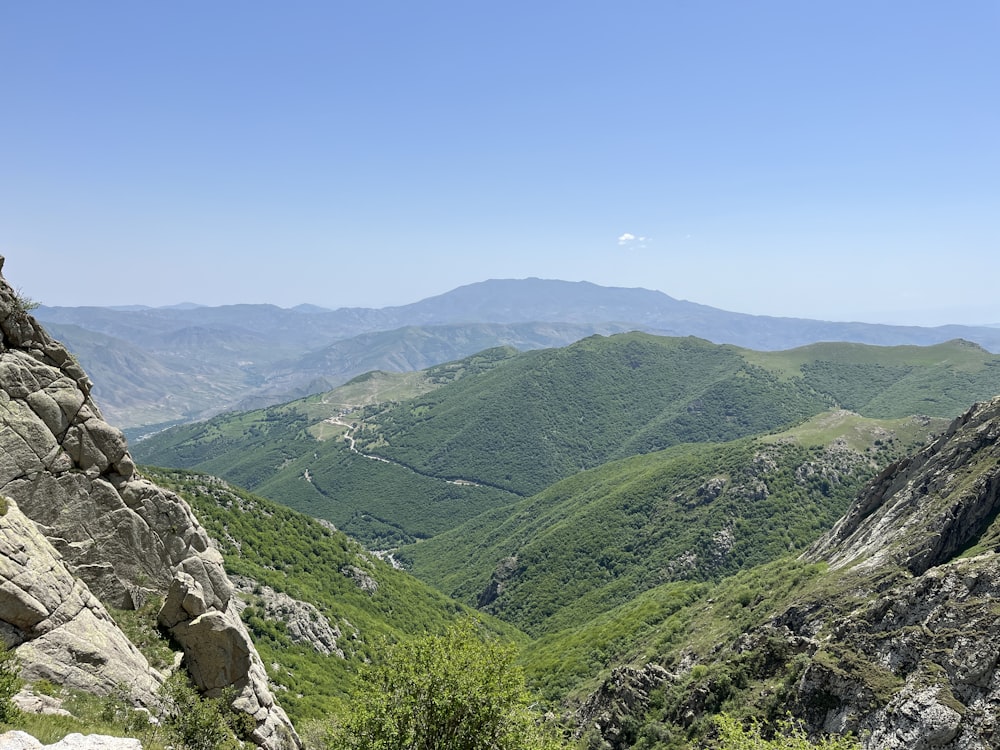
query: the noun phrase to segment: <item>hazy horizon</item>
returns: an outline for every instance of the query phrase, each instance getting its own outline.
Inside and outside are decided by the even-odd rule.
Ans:
[[[39,303],[46,307],[104,307],[117,310],[142,309],[183,309],[220,307],[245,304],[273,305],[285,310],[292,310],[298,307],[312,307],[332,312],[343,308],[362,308],[379,309],[389,307],[397,307],[415,303],[439,295],[435,294],[417,299],[406,300],[392,305],[351,305],[334,307],[308,302],[302,302],[290,305],[278,305],[267,301],[253,302],[236,302],[217,305],[207,304],[186,300],[181,302],[153,305],[138,303],[107,305],[66,305]],[[924,311],[912,311],[909,315],[905,312],[897,312],[898,318],[881,320],[841,319],[828,318],[819,320],[834,322],[855,322],[907,326],[934,327],[950,325],[957,325],[977,327],[1000,327],[1000,322],[970,322],[950,320],[924,323],[914,321],[919,319]],[[736,313],[742,313],[746,311],[726,308],[716,308]],[[810,319],[805,316],[793,315],[771,317],[784,317]],[[666,294],[660,290],[650,290],[643,287],[628,287],[634,289],[644,289],[648,291],[656,291]],[[700,304],[698,300],[681,300]],[[558,279],[545,279],[555,281],[566,281]],[[441,294],[446,294],[452,290],[447,290]]]

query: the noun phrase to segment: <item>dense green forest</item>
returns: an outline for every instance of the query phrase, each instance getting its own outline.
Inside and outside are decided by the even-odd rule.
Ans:
[[[499,486],[522,495],[532,494],[562,478],[617,458],[657,450],[683,442],[721,441],[768,430],[799,420],[830,406],[829,400],[746,362],[734,348],[717,346],[698,339],[665,339],[638,333],[609,337],[591,337],[564,349],[529,352],[479,377],[463,379],[378,414],[357,432],[358,446],[433,475],[460,478]]]
[[[783,352],[754,352],[700,341],[630,334],[585,340],[564,349],[517,354],[500,349],[406,377],[372,373],[324,395],[164,432],[135,452],[221,474],[302,514],[205,477],[172,470],[149,470],[155,480],[184,492],[221,545],[229,571],[315,605],[343,634],[343,655],[318,655],[267,614],[263,598],[250,591],[243,615],[273,673],[291,713],[309,727],[325,712],[362,722],[349,708],[365,664],[429,635],[440,634],[473,611],[515,651],[533,710],[546,713],[570,748],[673,750],[722,742],[771,742],[804,669],[831,664],[883,699],[899,687],[885,670],[854,652],[830,644],[806,658],[761,624],[801,600],[855,602],[852,583],[796,556],[842,515],[869,477],[941,432],[966,402],[1000,391],[998,358],[962,341],[924,348],[821,344]],[[329,519],[370,548],[388,550],[409,574],[306,516]],[[787,736],[807,748],[806,736],[792,726]],[[358,585],[359,574],[379,581],[374,591]]]
[[[917,414],[944,417],[955,416],[971,402],[1000,393],[1000,358],[964,341],[929,347],[874,347],[850,344],[828,344],[781,352],[753,352],[692,338],[676,339],[634,333],[608,337],[592,337],[564,349],[529,352],[478,378],[466,379],[395,406],[377,415],[358,431],[359,447],[437,476],[464,477],[529,495],[575,472],[618,458],[655,451],[678,443],[725,441],[786,426],[832,407],[849,408],[865,416],[893,418]]]

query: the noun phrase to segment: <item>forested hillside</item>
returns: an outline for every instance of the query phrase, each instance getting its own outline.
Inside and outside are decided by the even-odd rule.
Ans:
[[[607,461],[687,442],[722,441],[779,428],[834,407],[848,408],[866,416],[893,418],[916,414],[951,417],[971,403],[1000,391],[1000,358],[961,341],[930,347],[880,348],[848,344],[821,345],[783,352],[756,352],[695,340],[625,334],[606,338],[594,337],[562,349],[530,352],[477,379],[467,379],[391,408],[369,420],[357,433],[359,448],[403,463],[427,474],[484,482],[523,494],[536,493],[556,480]]]
[[[374,658],[386,643],[429,632],[437,632],[470,615],[471,611],[371,553],[346,535],[305,515],[207,475],[145,467],[142,473],[162,486],[175,490],[190,503],[207,529],[218,542],[228,574],[246,585],[241,594],[243,618],[266,664],[270,664],[269,679],[281,688],[282,704],[296,723],[331,716],[355,688],[354,681],[358,666]],[[484,618],[494,632],[523,641],[516,630],[490,618]]]
[[[135,445],[134,451],[139,460],[166,466],[195,467],[267,496],[317,518],[324,518],[377,550],[437,534],[488,509],[508,504],[517,498],[496,488],[451,483],[358,455],[343,438],[348,425],[339,418],[352,404],[371,409],[385,399],[404,398],[492,369],[516,354],[512,349],[498,348],[415,374],[370,373],[359,377],[333,391],[281,406],[232,415],[223,415],[199,424],[178,427]]]
[[[639,593],[668,581],[712,581],[805,548],[843,513],[860,487],[888,462],[942,431],[947,420],[869,420],[847,412],[826,413],[788,432],[718,444],[688,444],[603,465],[597,469],[576,474],[511,507],[487,512],[427,541],[403,548],[397,556],[419,577],[467,603],[494,614],[535,636],[572,627],[630,600]]]
[[[384,377],[365,376],[334,392],[258,411],[217,417],[204,423],[175,428],[135,445],[134,451],[141,462],[205,470],[334,524],[374,547],[389,547],[438,534],[488,510],[504,507],[577,472],[614,460],[688,442],[717,442],[782,428],[834,407],[852,408],[863,415],[894,418],[917,414],[951,417],[965,404],[1000,391],[1000,358],[962,341],[927,347],[876,347],[848,344],[826,344],[783,352],[757,352],[695,340],[632,334],[590,338],[565,348],[520,353],[498,348],[406,378],[406,385],[387,386]]]

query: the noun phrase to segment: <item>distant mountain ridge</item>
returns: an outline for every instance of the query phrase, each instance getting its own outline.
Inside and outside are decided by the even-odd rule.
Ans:
[[[846,341],[884,346],[908,344],[926,346],[962,337],[994,352],[1000,351],[1000,328],[950,325],[932,328],[821,321],[740,314],[677,299],[658,291],[600,286],[592,283],[533,279],[489,279],[400,307],[327,309],[303,304],[289,310],[265,303],[202,307],[185,304],[161,308],[39,307],[35,317],[54,329],[89,370],[108,371],[120,367],[108,353],[127,344],[154,360],[164,373],[145,378],[141,389],[98,387],[98,394],[111,420],[124,427],[197,420],[225,410],[278,403],[334,387],[372,369],[414,370],[469,355],[492,346],[512,345],[521,350],[562,346],[592,334],[636,330],[661,335],[692,336],[758,350],[785,349],[823,341]],[[108,338],[100,342],[80,334],[79,328]],[[178,380],[192,385],[178,389]]]

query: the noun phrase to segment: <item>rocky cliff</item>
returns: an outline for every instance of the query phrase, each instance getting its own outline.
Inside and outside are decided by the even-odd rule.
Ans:
[[[615,670],[576,712],[577,724],[599,735],[603,748],[631,748],[639,735],[685,739],[693,746],[711,746],[711,722],[704,719],[717,711],[743,711],[764,719],[782,718],[789,711],[814,735],[853,733],[866,750],[990,750],[1000,745],[1000,397],[972,407],[929,446],[885,468],[859,495],[845,516],[797,561],[790,559],[739,574],[660,627],[677,632],[668,641],[675,644],[651,661]]]
[[[796,686],[796,708],[815,726],[829,730],[852,729],[867,734],[866,748],[986,750],[1000,746],[1000,524],[996,521],[1000,510],[1000,400],[977,404],[953,423],[944,435],[920,452],[887,468],[859,497],[847,514],[804,557],[829,564],[831,584],[826,599],[806,598],[771,622],[772,627],[815,646],[814,657]]]
[[[129,686],[137,702],[149,704],[162,678],[120,632],[106,609],[133,609],[152,596],[164,600],[158,619],[183,648],[185,665],[197,684],[211,696],[232,685],[240,692],[234,705],[255,718],[254,742],[268,749],[299,745],[294,730],[269,689],[265,669],[239,617],[223,561],[185,502],[137,475],[122,434],[104,420],[91,395],[91,382],[72,356],[27,313],[22,298],[0,277],[0,495],[12,499],[0,521],[0,632],[8,646],[18,649],[27,679],[45,679],[102,693],[123,682]]]
[[[1000,398],[977,405],[953,422],[945,434],[916,454],[890,465],[863,490],[848,512],[803,558],[830,566],[818,589],[804,594],[764,626],[751,632],[743,642],[743,649],[776,637],[809,658],[790,695],[791,709],[817,731],[854,731],[870,750],[985,750],[1000,746],[1000,559],[998,555],[1000,495]]]

